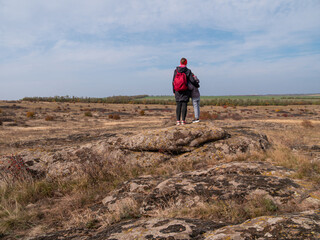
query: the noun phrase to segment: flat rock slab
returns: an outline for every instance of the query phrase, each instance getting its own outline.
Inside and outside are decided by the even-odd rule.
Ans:
[[[181,219],[160,218],[138,219],[126,221],[98,230],[72,229],[48,234],[31,239],[34,240],[41,240],[70,239],[91,240],[131,240],[135,239],[140,240],[149,240],[154,239],[161,240],[191,240],[202,239],[202,234],[206,232],[215,230],[226,225],[217,223],[211,221],[206,221],[194,219]]]
[[[252,219],[238,225],[231,225],[227,226],[224,224],[216,223],[212,221],[207,221],[195,219],[182,219],[158,218],[136,219],[121,222],[108,227],[103,227],[98,230],[78,229],[72,229],[43,235],[31,239],[34,240],[76,239],[83,240],[129,240],[133,239],[146,240],[214,240],[236,239],[238,240],[261,239],[305,239],[315,240],[320,238],[320,211],[309,211],[300,213],[275,216],[265,216]]]
[[[205,240],[215,240],[236,239],[240,240],[255,239],[301,239],[305,240],[309,239],[311,240],[320,239],[320,211],[309,211],[296,214],[292,214],[276,216],[264,216],[249,220],[239,225],[226,226],[217,230],[208,232],[203,235]]]
[[[127,202],[134,201],[140,206],[140,213],[149,215],[153,211],[159,209],[164,209],[172,205],[189,207],[197,205],[200,202],[213,202],[217,200],[230,200],[243,201],[254,194],[262,195],[271,199],[278,205],[286,204],[292,201],[297,201],[303,194],[303,189],[291,179],[284,177],[277,177],[272,175],[284,176],[293,172],[284,168],[273,166],[267,163],[239,162],[221,164],[207,170],[196,171],[180,173],[169,178],[146,176],[142,177],[126,182],[117,190],[110,193],[102,202],[110,212]]]
[[[161,219],[156,218],[152,219],[142,219],[129,221],[118,224],[111,226],[100,232],[90,239],[94,240],[107,239],[118,240],[141,239],[147,239],[149,240],[154,239],[183,240],[196,239],[200,239],[202,233],[219,228],[224,226],[224,224],[218,224],[211,221],[205,221],[194,219]]]
[[[191,151],[197,147],[205,143],[214,141],[222,139],[226,137],[227,133],[223,129],[216,127],[210,123],[201,123],[185,126],[175,126],[161,129],[146,131],[139,134],[133,136],[119,137],[111,139],[108,142],[109,144],[117,146],[121,148],[128,149],[134,151],[154,151],[175,152],[177,153]]]

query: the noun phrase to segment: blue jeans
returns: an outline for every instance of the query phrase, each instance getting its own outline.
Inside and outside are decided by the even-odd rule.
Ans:
[[[200,97],[198,98],[193,98],[192,100],[194,111],[194,113],[195,119],[199,119],[200,111]]]

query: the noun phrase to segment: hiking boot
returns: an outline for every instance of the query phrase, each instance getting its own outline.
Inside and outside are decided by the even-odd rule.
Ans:
[[[181,125],[185,125],[187,123],[185,121],[181,121]]]
[[[191,122],[193,123],[197,123],[201,121],[198,119],[196,119]]]
[[[176,125],[181,125],[181,122],[180,121],[176,121]]]

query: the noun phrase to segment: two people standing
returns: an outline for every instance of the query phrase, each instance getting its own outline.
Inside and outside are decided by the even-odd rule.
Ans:
[[[177,125],[183,125],[187,123],[185,121],[187,113],[187,105],[189,101],[190,97],[192,97],[193,104],[194,108],[195,118],[193,123],[199,122],[200,106],[200,93],[198,89],[200,87],[198,78],[192,73],[190,69],[187,68],[187,58],[181,58],[180,62],[180,66],[177,67],[174,72],[172,84],[173,88],[173,93],[174,93],[177,106],[176,107],[176,113]]]

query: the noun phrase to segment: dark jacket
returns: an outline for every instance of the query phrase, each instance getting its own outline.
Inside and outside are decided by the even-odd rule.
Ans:
[[[200,83],[199,79],[195,76],[193,76],[194,80],[198,83],[198,87],[194,86],[190,81],[188,84],[188,88],[191,92],[191,97],[192,99],[196,99],[200,98],[200,93],[198,88],[200,87],[199,84]]]
[[[188,102],[191,95],[191,91],[190,90],[182,91],[176,91],[175,92],[173,83],[176,75],[177,71],[181,73],[185,73],[186,75],[188,84],[191,83],[195,86],[198,87],[199,87],[199,85],[195,80],[191,71],[191,70],[186,67],[177,67],[174,72],[172,84],[173,90],[174,95],[175,93],[175,98],[176,102]]]

